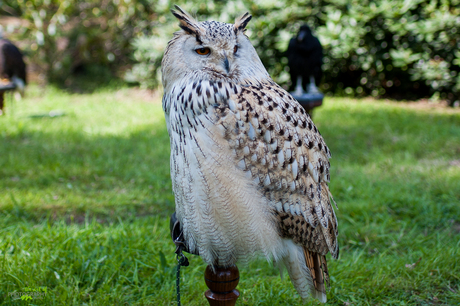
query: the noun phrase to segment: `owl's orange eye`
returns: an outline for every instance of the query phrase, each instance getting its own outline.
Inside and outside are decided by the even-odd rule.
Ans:
[[[210,49],[208,48],[202,48],[194,50],[200,55],[206,55],[210,53]]]
[[[236,53],[238,49],[238,47],[236,44],[234,47],[234,53]]]

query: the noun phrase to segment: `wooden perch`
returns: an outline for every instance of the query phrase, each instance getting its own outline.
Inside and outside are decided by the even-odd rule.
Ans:
[[[239,291],[235,289],[238,284],[239,280],[239,271],[236,265],[228,267],[215,267],[215,273],[212,268],[211,265],[207,265],[205,272],[205,279],[206,285],[210,289],[206,291],[205,295],[209,302],[210,306],[234,306],[239,295]]]

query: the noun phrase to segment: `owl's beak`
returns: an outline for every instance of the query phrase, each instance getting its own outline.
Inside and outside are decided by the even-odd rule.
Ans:
[[[230,70],[229,63],[228,59],[226,55],[224,55],[224,59],[223,61],[224,67],[227,73],[228,74]]]

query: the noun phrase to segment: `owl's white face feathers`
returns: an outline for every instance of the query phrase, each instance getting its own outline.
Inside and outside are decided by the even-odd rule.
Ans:
[[[239,83],[247,79],[260,79],[269,77],[254,48],[244,33],[246,26],[252,17],[247,13],[236,19],[234,24],[230,24],[213,21],[198,22],[183,10],[176,6],[177,11],[171,10],[175,17],[179,19],[182,31],[176,32],[174,37],[168,44],[162,64],[163,84],[166,90],[173,83],[179,79],[183,78],[184,74],[200,73],[200,78],[212,80],[220,79]],[[174,54],[174,60],[167,55]]]
[[[164,93],[163,102],[171,149],[171,176],[177,213],[189,250],[198,252],[208,264],[225,266],[252,259],[256,254],[263,254],[269,259],[284,262],[294,285],[303,299],[312,296],[324,302],[326,298],[325,285],[328,275],[325,255],[330,252],[335,259],[339,254],[337,220],[332,205],[328,184],[330,177],[330,152],[323,138],[307,113],[293,97],[270,78],[244,31],[251,17],[247,12],[232,24],[213,21],[198,22],[177,6],[172,12],[178,19],[182,30],[174,34],[166,49],[162,63]]]

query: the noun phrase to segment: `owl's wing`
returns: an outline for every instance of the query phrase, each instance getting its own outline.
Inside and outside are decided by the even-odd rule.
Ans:
[[[243,171],[249,171],[271,205],[278,220],[279,230],[283,237],[290,238],[296,243],[302,245],[306,252],[311,252],[312,256],[305,256],[313,277],[319,272],[318,268],[327,271],[321,262],[329,250],[333,257],[337,258],[339,251],[337,240],[337,220],[332,206],[328,183],[330,179],[329,168],[330,152],[317,128],[303,108],[292,96],[273,81],[269,80],[263,83],[242,85],[238,93],[230,95],[228,112],[224,107],[222,112],[216,111],[218,118],[217,123],[223,127],[225,137],[235,151],[238,165]]]

